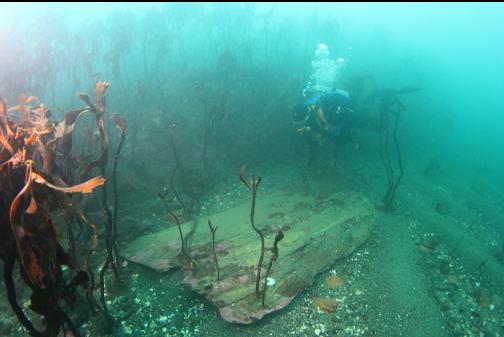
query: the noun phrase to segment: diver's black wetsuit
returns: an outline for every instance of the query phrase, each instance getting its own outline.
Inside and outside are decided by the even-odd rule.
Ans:
[[[354,132],[355,120],[349,108],[350,100],[348,93],[341,90],[334,91],[336,92],[317,95],[305,102],[306,107],[309,109],[310,113],[306,121],[305,127],[309,127],[311,132],[305,136],[309,146],[310,157],[309,164],[314,164],[316,159],[316,151],[318,143],[322,138],[339,145],[344,143],[349,140],[354,140]],[[328,125],[328,130],[322,130],[321,126],[317,119],[317,111],[321,108]],[[319,140],[313,135],[320,135]]]

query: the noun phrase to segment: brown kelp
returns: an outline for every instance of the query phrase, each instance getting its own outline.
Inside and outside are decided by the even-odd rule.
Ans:
[[[260,255],[257,268],[256,283],[256,290],[255,292],[256,296],[260,296],[260,285],[261,271],[263,264],[265,248],[265,243],[264,236],[261,230],[256,227],[254,218],[255,214],[256,198],[258,188],[261,182],[261,177],[256,177],[254,174],[251,178],[250,183],[247,183],[244,178],[245,174],[246,166],[244,165],[240,168],[240,173],[239,177],[241,182],[251,191],[252,195],[252,200],[250,214],[250,221],[253,229],[260,237],[261,242],[261,246]]]
[[[81,180],[88,176],[93,169],[98,169],[103,177],[106,173],[106,168],[108,161],[108,157],[109,139],[106,131],[105,118],[106,109],[105,94],[110,84],[103,81],[98,81],[95,88],[95,102],[93,103],[88,95],[84,93],[79,94],[80,99],[87,105],[87,109],[94,115],[95,119],[96,128],[98,132],[100,141],[99,148],[99,155],[84,166],[80,171],[79,176]],[[118,263],[117,265],[118,258],[114,243],[115,235],[114,217],[108,205],[107,188],[106,184],[102,190],[102,195],[101,206],[104,217],[105,233],[105,244],[107,255],[106,261],[100,271],[99,280],[100,291],[102,306],[107,318],[111,318],[108,312],[105,299],[105,274],[110,265],[116,279],[119,280]],[[121,132],[121,137],[122,141],[119,145],[118,150],[120,152],[122,145],[125,129],[125,123],[116,117],[116,124]],[[119,153],[116,151],[116,162],[114,170],[115,171],[117,167],[117,160]],[[117,200],[117,191],[114,187],[115,201]],[[116,208],[113,212],[118,212]],[[116,179],[114,174],[114,181]]]
[[[91,193],[98,187],[104,185],[105,180],[101,175],[72,185],[69,173],[74,162],[71,154],[72,146],[72,133],[79,116],[91,110],[87,108],[67,113],[64,120],[59,122],[51,121],[51,112],[45,104],[31,105],[38,99],[23,94],[20,99],[20,104],[10,109],[10,117],[4,100],[0,98],[0,256],[4,263],[4,279],[9,302],[19,320],[32,336],[57,336],[62,329],[68,329],[75,336],[80,336],[79,332],[62,308],[62,301],[71,306],[76,301],[76,290],[80,285],[90,292],[90,274],[88,268],[88,253],[81,265],[67,252],[60,241],[57,224],[54,215],[57,211],[63,214],[66,226],[73,226],[73,218],[79,218],[90,225],[90,252],[96,248],[96,227],[85,214],[78,200],[72,199],[71,194]],[[30,309],[44,317],[45,327],[43,331],[38,331],[26,315],[23,308],[18,304],[13,274],[15,263],[18,262],[22,280],[31,290]],[[69,250],[76,251],[75,242],[69,234]],[[63,273],[62,266],[68,266],[71,276]]]

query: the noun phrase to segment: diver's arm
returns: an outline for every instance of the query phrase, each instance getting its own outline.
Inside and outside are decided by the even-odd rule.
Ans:
[[[329,123],[327,121],[325,117],[324,111],[323,111],[322,107],[320,107],[316,110],[317,122],[321,130],[326,131],[327,131],[329,127]]]

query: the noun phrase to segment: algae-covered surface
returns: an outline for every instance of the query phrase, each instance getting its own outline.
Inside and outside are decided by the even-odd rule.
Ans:
[[[239,323],[250,323],[260,319],[266,314],[286,307],[295,296],[312,284],[315,275],[331,266],[339,259],[347,256],[368,239],[372,225],[373,206],[367,198],[356,192],[343,189],[322,199],[300,193],[276,191],[267,195],[259,195],[256,207],[256,225],[265,234],[266,250],[262,273],[262,279],[271,254],[270,249],[277,231],[282,230],[286,235],[279,245],[279,258],[273,265],[270,275],[275,284],[267,288],[264,308],[261,296],[255,294],[257,267],[260,251],[260,239],[251,226],[249,217],[251,204],[249,200],[225,211],[196,219],[182,225],[183,232],[188,233],[194,226],[195,230],[189,241],[189,249],[193,262],[191,267],[184,268],[185,282],[193,290],[203,295],[219,308],[221,316],[227,321]],[[180,241],[177,227],[173,226],[164,230],[141,237],[129,244],[125,252],[127,259],[162,272],[179,265]],[[206,223],[209,218],[218,228],[215,245],[220,269],[220,280],[216,280],[216,271],[213,259],[210,232]],[[261,278],[261,292],[264,286]]]

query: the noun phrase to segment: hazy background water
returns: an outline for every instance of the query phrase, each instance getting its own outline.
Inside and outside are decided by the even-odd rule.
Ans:
[[[75,91],[88,89],[97,76],[112,83],[109,99],[111,109],[125,114],[132,121],[134,114],[141,114],[143,119],[159,118],[162,124],[198,114],[202,95],[206,101],[220,101],[219,91],[229,98],[228,109],[246,123],[251,119],[265,129],[267,144],[278,143],[278,147],[264,146],[272,151],[282,151],[283,138],[295,137],[288,126],[291,106],[300,100],[301,89],[309,74],[309,66],[313,50],[320,41],[328,44],[334,57],[345,57],[349,63],[344,76],[372,75],[380,87],[422,86],[423,90],[404,99],[409,110],[404,115],[403,140],[429,158],[433,153],[463,166],[473,165],[485,170],[502,171],[502,158],[499,154],[504,142],[502,135],[504,48],[500,38],[504,29],[503,4],[377,4],[371,3],[351,4],[114,4],[3,4],[0,28],[0,87],[3,95],[11,99],[21,92],[28,92],[62,108],[77,104]],[[228,113],[228,124],[219,126],[221,138],[229,138],[236,127]],[[185,108],[178,106],[183,99]]]

